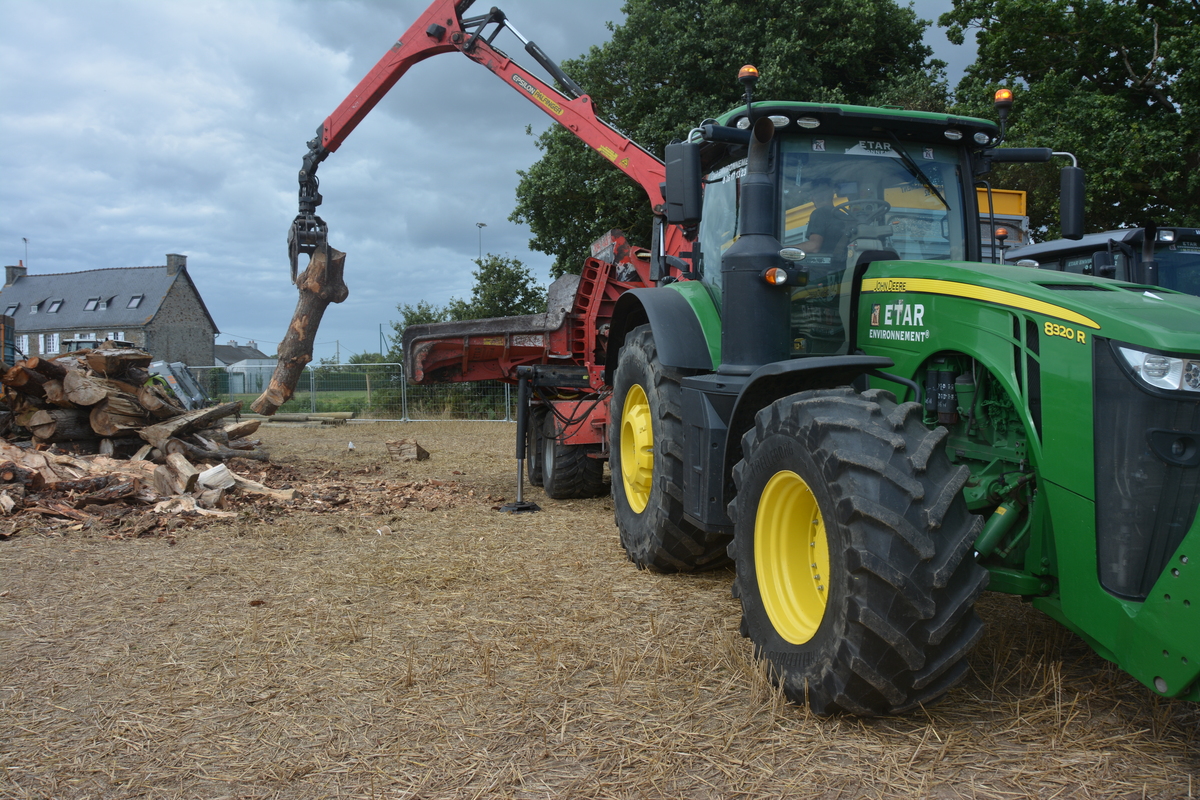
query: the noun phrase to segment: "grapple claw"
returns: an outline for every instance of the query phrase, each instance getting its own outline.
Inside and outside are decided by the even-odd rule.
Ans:
[[[298,258],[301,253],[307,254],[311,257],[319,247],[328,247],[328,229],[326,224],[319,216],[300,214],[295,219],[289,229],[288,236],[288,250],[290,262],[292,283],[296,284],[298,269]]]

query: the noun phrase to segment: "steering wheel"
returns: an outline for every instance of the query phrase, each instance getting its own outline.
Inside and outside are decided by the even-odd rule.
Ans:
[[[835,210],[845,214],[855,225],[867,225],[875,223],[882,223],[886,214],[891,208],[890,203],[880,200],[851,200],[833,206]]]

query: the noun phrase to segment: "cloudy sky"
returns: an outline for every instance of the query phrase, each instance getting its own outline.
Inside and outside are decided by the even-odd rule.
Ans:
[[[267,354],[274,353],[295,308],[296,292],[289,279],[285,239],[297,209],[297,170],[313,132],[425,8],[429,0],[200,0],[186,3],[143,0],[0,1],[0,130],[0,257],[5,265],[25,260],[31,274],[164,264],[166,253],[187,254],[189,270],[221,332],[216,342],[255,340]],[[415,66],[319,169],[331,244],[347,253],[348,301],[328,308],[316,342],[315,359],[378,351],[400,304],[425,300],[438,304],[470,294],[472,263],[480,251],[518,257],[546,282],[550,258],[528,249],[529,230],[506,221],[515,203],[516,174],[540,155],[525,127],[541,132],[549,119],[479,66],[453,52]],[[607,21],[621,22],[621,0],[507,0],[501,5],[514,26],[556,60],[575,57],[608,38]],[[925,39],[950,66],[951,86],[974,56],[969,47],[952,47],[935,24]],[[921,17],[932,20],[952,6],[950,0],[919,0],[913,4]],[[537,68],[507,31],[495,43],[523,64]]]

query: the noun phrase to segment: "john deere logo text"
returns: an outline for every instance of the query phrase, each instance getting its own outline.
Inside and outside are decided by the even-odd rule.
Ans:
[[[531,95],[536,100],[556,115],[562,115],[564,111],[563,107],[553,99],[546,95],[519,75],[515,74],[511,77],[515,83]]]
[[[877,292],[903,292],[907,291],[905,281],[886,279],[880,279],[875,282],[873,290]]]

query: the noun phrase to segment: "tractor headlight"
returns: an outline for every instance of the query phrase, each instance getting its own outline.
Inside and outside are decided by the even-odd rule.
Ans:
[[[1118,350],[1126,363],[1139,380],[1151,387],[1164,390],[1200,393],[1200,357],[1181,357],[1147,352],[1124,346],[1118,346]]]

